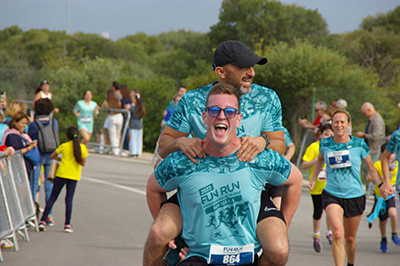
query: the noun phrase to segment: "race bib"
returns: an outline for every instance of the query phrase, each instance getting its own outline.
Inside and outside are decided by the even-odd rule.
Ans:
[[[83,123],[90,123],[91,121],[91,117],[90,116],[88,117],[81,117],[81,118],[80,122]]]
[[[318,175],[318,181],[326,181],[326,168],[323,168]]]
[[[350,155],[349,150],[341,150],[343,151],[328,152],[327,155],[328,161],[331,169],[339,168],[344,168],[349,167],[351,166]]]
[[[223,265],[240,265],[249,264],[254,262],[254,244],[250,244],[242,246],[223,246],[211,245],[209,255],[208,264]]]

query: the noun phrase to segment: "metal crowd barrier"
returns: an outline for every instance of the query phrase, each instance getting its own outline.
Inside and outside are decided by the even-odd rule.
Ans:
[[[126,113],[126,118],[124,118],[125,125],[124,123],[123,128],[124,129],[122,129],[120,142],[119,147],[114,146],[105,144],[101,144],[96,142],[90,142],[87,144],[87,148],[88,147],[96,149],[100,149],[102,151],[106,148],[111,148],[109,149],[115,148],[119,148],[118,158],[120,156],[122,151],[123,151],[124,139],[128,131],[129,127],[129,123],[131,115],[131,114],[130,110],[123,109],[119,109],[103,108],[101,107],[98,109],[106,111],[111,111],[123,113]],[[96,118],[95,122],[96,124],[96,120],[99,120],[99,116],[98,118]],[[96,130],[95,127],[94,130]]]
[[[29,181],[22,155],[18,150],[14,156],[15,157],[3,157],[0,160],[4,165],[4,169],[0,169],[0,240],[7,239],[11,239],[14,244],[14,250],[18,252],[19,248],[17,234],[21,234],[25,241],[29,241],[29,237],[26,222],[34,221],[37,232],[38,230],[38,224],[29,183]],[[0,261],[4,261],[3,260],[0,248]]]

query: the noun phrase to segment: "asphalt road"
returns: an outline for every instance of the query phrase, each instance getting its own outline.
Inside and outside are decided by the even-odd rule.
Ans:
[[[141,265],[143,248],[152,219],[147,207],[145,196],[145,187],[147,179],[153,168],[148,155],[143,159],[116,158],[111,156],[91,154],[87,161],[87,165],[83,168],[82,179],[78,184],[74,200],[72,222],[74,233],[70,234],[63,232],[64,214],[64,193],[61,194],[53,209],[56,225],[52,227],[48,227],[46,232],[29,231],[30,242],[26,242],[19,237],[20,251],[2,249],[4,262],[0,265],[42,265],[77,266],[86,265]],[[316,253],[312,247],[312,203],[308,191],[304,189],[300,204],[289,231],[290,246],[291,250],[288,265],[298,266],[309,265],[333,265],[330,247],[327,241],[322,239],[323,249],[321,253]],[[357,236],[357,246],[356,265],[400,265],[400,247],[389,241],[389,253],[383,254],[379,252],[379,246],[380,236],[377,221],[372,229],[368,229],[366,219],[364,215]],[[321,229],[321,234],[325,234],[325,223]],[[372,205],[369,201],[367,205],[368,213]],[[44,206],[43,194],[41,196],[41,205]]]

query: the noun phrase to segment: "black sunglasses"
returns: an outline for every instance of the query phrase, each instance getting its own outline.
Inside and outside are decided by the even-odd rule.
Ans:
[[[238,112],[239,111],[233,108],[226,108],[224,109],[214,106],[210,107],[207,107],[207,111],[209,116],[214,117],[218,117],[221,111],[223,111],[226,118],[230,119],[235,117]]]

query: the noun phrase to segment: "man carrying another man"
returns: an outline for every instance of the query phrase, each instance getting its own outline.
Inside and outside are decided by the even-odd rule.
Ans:
[[[302,174],[298,169],[282,156],[269,148],[259,154],[250,162],[240,161],[236,154],[241,146],[241,141],[236,134],[242,119],[239,108],[239,94],[233,86],[223,83],[218,83],[212,88],[206,101],[206,107],[202,117],[203,122],[207,127],[207,135],[202,144],[206,158],[198,158],[198,164],[194,163],[180,151],[171,154],[160,164],[155,173],[157,179],[150,182],[151,192],[148,197],[152,197],[152,193],[164,193],[178,188],[178,197],[182,212],[183,220],[183,227],[182,236],[188,245],[190,251],[186,259],[178,265],[252,265],[257,258],[256,254],[261,248],[256,236],[256,222],[261,203],[260,198],[265,181],[275,185],[285,185],[284,195],[285,217],[288,226],[300,200],[302,183]]]
[[[240,106],[243,118],[240,126],[237,130],[237,135],[241,140],[241,147],[237,154],[239,161],[250,161],[267,147],[283,154],[285,149],[280,100],[274,91],[256,84],[251,84],[255,74],[253,66],[257,64],[265,64],[268,59],[255,55],[245,44],[235,41],[227,41],[218,46],[214,54],[213,68],[219,79],[219,83],[234,85],[240,96]],[[206,98],[213,84],[186,93],[179,102],[170,120],[162,133],[159,144],[160,148],[159,153],[164,158],[170,153],[180,150],[194,163],[198,163],[197,159],[205,159],[206,155],[203,149],[202,141],[206,136],[206,128],[202,120],[202,114],[205,109]],[[166,200],[166,195],[161,193],[157,200],[148,200],[149,208],[155,220],[145,247],[144,256],[144,265],[163,265],[162,258],[168,248],[168,242],[179,235],[182,230],[182,218],[177,197],[172,197],[160,210],[160,204]],[[281,265],[286,262],[289,250],[287,235],[287,228],[282,215],[274,206],[266,194],[262,203],[269,208],[262,208],[258,219],[257,234],[266,256],[261,260],[266,265]],[[149,184],[155,181],[154,173],[149,179]],[[152,193],[150,184],[147,189],[148,195]],[[285,212],[285,208],[283,203],[281,212]],[[191,133],[194,138],[186,138]]]

